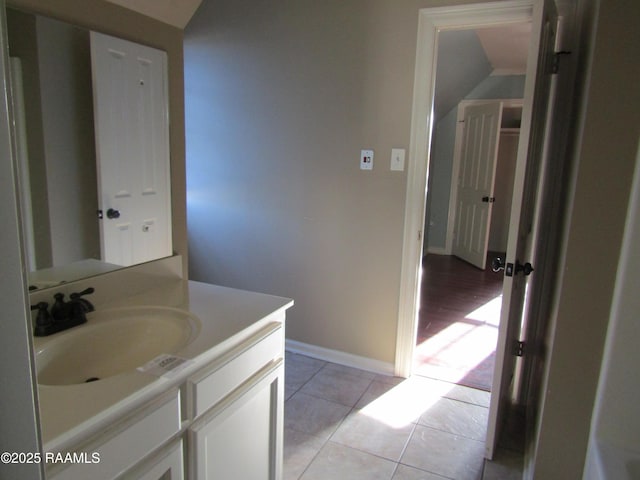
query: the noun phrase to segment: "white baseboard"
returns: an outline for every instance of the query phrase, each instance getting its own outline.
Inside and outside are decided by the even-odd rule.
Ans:
[[[364,370],[378,374],[393,376],[394,372],[394,364],[369,358],[304,343],[293,340],[287,339],[285,345],[285,349],[293,353],[299,353],[314,358],[355,368]]]
[[[438,255],[450,255],[450,251],[449,253],[446,248],[442,247],[428,247],[427,252],[428,253]]]

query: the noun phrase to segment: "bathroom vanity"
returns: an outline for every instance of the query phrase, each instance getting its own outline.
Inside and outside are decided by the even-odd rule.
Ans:
[[[285,311],[294,303],[288,299],[173,278],[156,279],[151,287],[128,296],[98,295],[106,278],[96,277],[95,312],[87,314],[87,323],[47,337],[35,337],[34,344],[39,382],[39,400],[47,479],[114,479],[118,478],[153,479],[279,479],[282,475],[282,455]],[[38,301],[49,295],[46,290],[38,293]],[[65,286],[69,293],[75,286]]]

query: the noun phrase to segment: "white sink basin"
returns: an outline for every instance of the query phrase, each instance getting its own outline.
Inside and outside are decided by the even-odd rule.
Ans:
[[[59,333],[36,351],[36,363],[38,383],[44,385],[68,385],[85,383],[103,379],[128,371],[134,370],[163,353],[173,353],[192,342],[200,331],[200,321],[188,312],[168,307],[144,306],[113,309],[92,312],[87,315],[87,323]]]

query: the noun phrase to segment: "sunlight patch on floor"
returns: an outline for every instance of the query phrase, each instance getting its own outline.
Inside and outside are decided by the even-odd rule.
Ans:
[[[502,305],[502,294],[493,299],[466,315],[464,318],[492,325],[497,327],[499,325]]]
[[[436,403],[442,399],[440,398],[455,386],[448,383],[414,376],[403,381],[361,409],[359,413],[374,419],[390,427],[398,429],[405,427],[415,422]]]
[[[495,351],[498,331],[495,327],[486,325],[474,325],[463,322],[456,322],[418,345],[415,352],[423,359],[429,359],[440,360],[449,364],[463,366],[468,366],[472,369]]]
[[[500,322],[500,313],[502,306],[502,295],[499,295],[465,316],[463,320],[451,324],[416,346],[415,355],[419,374],[445,379],[450,382],[458,382],[464,378],[490,356],[495,352],[498,335],[498,326]]]

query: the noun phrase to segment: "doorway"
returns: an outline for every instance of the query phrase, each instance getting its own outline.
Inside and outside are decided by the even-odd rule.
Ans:
[[[486,267],[481,268],[455,256],[454,242],[447,238],[444,247],[429,249],[429,237],[425,237],[417,337],[413,370],[415,374],[487,391],[491,390],[502,299],[502,274],[493,272],[491,266],[495,258],[505,259],[518,141],[521,110],[521,100],[504,101],[492,192],[491,215],[487,220],[487,241],[483,251]],[[455,148],[453,156],[453,172],[450,183],[451,191],[449,208],[451,223],[457,225],[456,214],[457,178],[459,174],[460,148]],[[465,118],[465,107],[486,101],[462,101],[457,108],[458,128],[456,146],[460,145],[460,137],[464,136],[464,127],[460,120]],[[432,209],[426,208],[425,224],[429,226]],[[448,228],[448,236],[456,233],[454,228]]]
[[[528,275],[532,270],[530,264],[521,263],[519,259],[534,258],[533,246],[539,210],[536,199],[544,184],[539,182],[547,137],[546,125],[549,103],[555,85],[551,80],[553,53],[558,18],[552,0],[540,2],[515,1],[426,9],[420,11],[416,68],[407,192],[396,358],[396,374],[406,376],[411,373],[416,334],[424,220],[424,199],[427,183],[427,169],[431,155],[431,141],[434,124],[433,107],[438,38],[440,31],[463,28],[476,28],[525,22],[531,22],[532,32],[528,53],[526,78],[524,87],[521,138],[519,143],[510,226],[503,290],[503,302],[496,355],[496,364],[492,388],[485,456],[492,459],[496,445],[498,429],[502,424],[510,395],[511,381],[516,362],[511,349],[518,339],[520,319],[524,310],[524,299]]]

